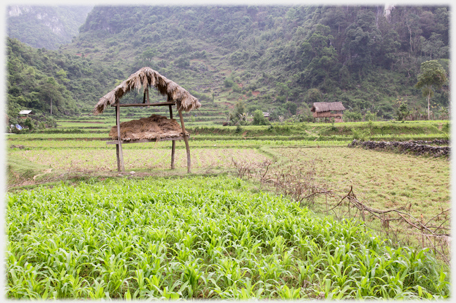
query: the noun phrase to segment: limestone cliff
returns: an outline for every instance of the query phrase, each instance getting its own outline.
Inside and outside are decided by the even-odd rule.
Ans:
[[[38,48],[57,49],[59,45],[71,42],[72,38],[78,34],[78,28],[84,23],[88,13],[92,8],[92,6],[42,6],[20,5],[7,6],[7,12],[8,20],[7,25],[9,37],[17,39],[33,47]]]

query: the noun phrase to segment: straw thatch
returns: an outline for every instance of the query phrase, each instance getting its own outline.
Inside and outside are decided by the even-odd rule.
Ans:
[[[347,109],[341,104],[343,103],[339,102],[315,102],[317,103],[313,103],[313,105],[311,109],[311,112],[315,112],[317,113],[331,111],[342,111]]]
[[[166,118],[168,117],[152,114],[150,117],[137,120],[133,120],[126,122],[122,122],[120,125],[120,130],[121,140],[126,141],[133,141],[145,139],[149,140],[156,139],[157,141],[164,138],[172,138],[181,137],[183,134],[182,129],[176,120]],[[113,126],[110,131],[109,136],[116,141],[118,139],[117,126]],[[188,137],[188,133],[186,130],[186,134]]]
[[[174,82],[168,79],[149,67],[143,67],[124,81],[114,89],[101,98],[99,100],[95,107],[94,112],[95,115],[102,113],[107,105],[115,104],[123,95],[133,89],[139,90],[143,87],[155,87],[161,95],[167,95],[169,101],[176,101],[178,110],[183,110],[188,111],[199,108],[201,105],[199,101],[187,91]]]

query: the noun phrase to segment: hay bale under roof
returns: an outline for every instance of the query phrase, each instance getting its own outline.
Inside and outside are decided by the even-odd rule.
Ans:
[[[106,106],[115,104],[120,98],[132,89],[140,90],[142,87],[147,88],[152,86],[156,88],[161,95],[167,95],[168,101],[176,101],[178,110],[183,110],[187,112],[201,107],[201,103],[186,90],[174,82],[168,79],[149,67],[143,67],[128,78],[111,91],[104,96],[100,98],[94,109],[94,114],[97,115],[103,112]]]
[[[145,139],[150,140],[156,139],[157,141],[163,138],[175,138],[183,135],[182,129],[175,119],[168,119],[167,117],[153,114],[149,117],[120,123],[120,129],[121,139],[124,141],[133,141]],[[118,139],[117,126],[113,126],[110,131],[109,136],[116,141]],[[186,130],[186,134],[188,137],[188,133]]]

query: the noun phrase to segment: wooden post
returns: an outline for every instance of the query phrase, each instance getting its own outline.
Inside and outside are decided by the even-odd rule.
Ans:
[[[181,125],[183,133],[184,141],[186,146],[187,156],[187,161],[188,173],[191,173],[191,162],[189,145],[187,136],[186,136],[184,123],[181,109],[178,110],[178,111],[181,123]]]
[[[150,103],[150,101],[148,89],[146,86],[144,89],[143,100],[143,104],[145,104],[146,102],[146,95],[147,97],[147,102],[149,105]]]
[[[175,169],[174,165],[175,151],[175,142],[173,139],[172,143],[171,160],[171,169]],[[173,119],[172,105],[169,105],[170,117],[170,119]]]
[[[123,154],[121,142],[120,125],[120,109],[118,101],[116,104],[117,106],[115,107],[116,111],[116,122],[118,138],[118,142],[116,145],[116,152],[117,158],[118,170],[119,172],[123,172],[125,171],[124,167]]]

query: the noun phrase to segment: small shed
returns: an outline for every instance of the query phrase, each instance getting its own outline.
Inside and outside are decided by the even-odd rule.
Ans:
[[[19,113],[20,118],[25,119],[30,115],[34,114],[35,113],[31,110],[21,110]]]
[[[133,143],[139,143],[163,141],[172,141],[171,160],[171,169],[174,169],[175,140],[184,140],[186,146],[187,156],[187,169],[190,174],[191,168],[190,150],[188,140],[189,134],[185,129],[182,112],[200,108],[202,104],[186,90],[149,67],[143,67],[104,96],[100,98],[94,109],[94,115],[102,113],[107,106],[115,107],[116,125],[111,130],[110,135],[114,141],[108,141],[107,144],[116,144],[116,153],[117,157],[118,171],[125,171],[124,166],[122,148],[122,144]],[[163,116],[155,115],[137,120],[120,123],[120,107],[136,107],[160,106],[169,106],[170,119]],[[144,92],[142,103],[126,104],[121,104],[120,101],[123,95],[133,89],[139,90],[142,88]],[[150,103],[149,94],[149,88],[153,86],[160,94],[167,97],[167,102]],[[179,125],[173,118],[172,106],[176,106],[179,116],[181,124]]]
[[[343,120],[343,111],[346,110],[346,109],[341,102],[314,102],[310,112],[313,112],[313,117],[316,118],[334,118],[335,123],[336,122],[342,122]]]

